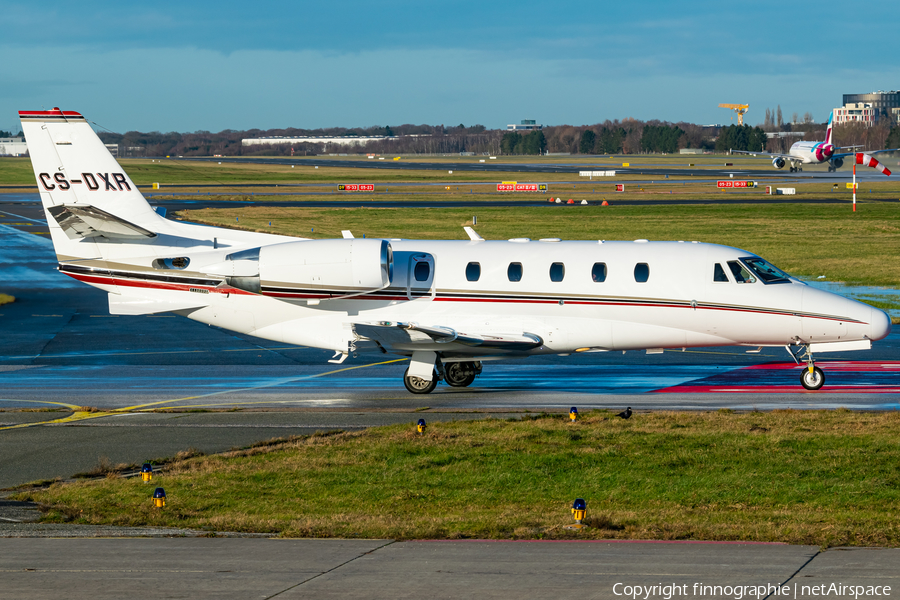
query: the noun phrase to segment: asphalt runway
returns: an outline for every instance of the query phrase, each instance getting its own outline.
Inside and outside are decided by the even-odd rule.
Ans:
[[[742,163],[759,158],[739,156],[727,157],[732,166],[726,166],[724,160],[721,168],[673,168],[657,164],[638,164],[633,156],[610,159],[598,157],[596,162],[571,164],[559,163],[500,163],[488,160],[484,163],[474,162],[479,158],[456,162],[415,162],[403,159],[396,161],[392,160],[307,158],[297,157],[194,157],[170,158],[162,160],[233,163],[269,164],[325,167],[326,168],[364,168],[398,170],[427,170],[473,172],[570,173],[576,174],[580,171],[595,170],[615,170],[617,178],[632,175],[652,175],[686,177],[708,177],[716,175],[726,176],[737,175],[758,178],[785,177],[784,172],[773,167],[764,169],[742,167]],[[851,176],[851,164],[841,170],[830,173],[816,170],[789,174],[790,177],[809,179],[827,179],[831,178],[845,180]],[[858,180],[862,177],[876,179],[883,176],[877,173],[860,170],[856,173]],[[630,167],[621,167],[623,161],[629,162]]]

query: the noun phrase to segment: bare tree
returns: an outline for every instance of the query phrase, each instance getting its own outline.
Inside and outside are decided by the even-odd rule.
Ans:
[[[779,129],[782,127],[783,123],[783,119],[782,110],[779,103],[777,107],[776,120],[776,125]]]

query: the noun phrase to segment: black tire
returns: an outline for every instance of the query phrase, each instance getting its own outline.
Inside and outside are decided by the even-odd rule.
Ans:
[[[820,389],[824,384],[825,379],[823,371],[819,367],[814,367],[813,371],[811,374],[808,368],[804,368],[801,377],[801,383],[804,388],[812,391]]]
[[[433,376],[431,381],[427,381],[421,378],[409,376],[408,369],[403,378],[405,387],[410,393],[417,394],[429,394],[434,390],[438,382],[437,375]]]
[[[455,362],[445,365],[445,380],[450,386],[457,387],[467,387],[473,383],[478,373],[474,363],[470,362]]]

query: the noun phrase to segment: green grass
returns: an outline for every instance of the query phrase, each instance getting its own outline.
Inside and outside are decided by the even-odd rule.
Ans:
[[[228,209],[207,209],[182,213],[187,220],[232,227],[238,217],[241,228],[308,237],[340,237],[341,229],[351,229],[356,236],[420,239],[467,239],[463,229],[477,215],[477,231],[487,239],[508,239],[514,237],[580,239],[628,240],[644,238],[656,240],[692,240],[736,246],[762,256],[795,276],[814,278],[824,274],[830,281],[898,287],[900,282],[900,207],[882,203],[861,204],[855,214],[842,205],[800,204],[750,205],[728,204],[704,205],[536,207],[496,208],[387,208],[383,209],[307,208],[264,206]]]
[[[301,438],[213,456],[173,461],[147,486],[136,480],[111,477],[80,483],[59,484],[17,496],[48,506],[47,521],[142,526],[171,526],[317,537],[414,538],[551,538],[690,539],[769,541],[822,545],[900,546],[900,485],[898,432],[900,413],[858,413],[839,411],[748,413],[648,413],[626,421],[595,411],[573,425],[563,415],[527,417],[520,421],[487,420],[430,424],[425,437],[414,434],[414,424]],[[576,496],[587,499],[589,530],[575,534],[562,528],[573,521],[568,510]],[[150,496],[154,486],[164,486],[169,498],[165,510],[152,509]]]

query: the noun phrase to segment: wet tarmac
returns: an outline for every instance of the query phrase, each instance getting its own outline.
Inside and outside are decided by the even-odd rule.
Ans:
[[[35,204],[0,206],[0,269],[4,273],[3,289],[18,299],[0,307],[0,411],[0,439],[5,448],[0,454],[0,486],[69,475],[94,466],[103,455],[118,462],[138,462],[150,455],[160,457],[192,445],[210,453],[262,440],[323,430],[415,421],[421,411],[430,419],[463,418],[541,410],[567,411],[569,407],[650,410],[688,410],[852,407],[861,410],[897,410],[900,399],[900,332],[896,331],[869,351],[829,355],[818,363],[826,373],[826,386],[818,392],[805,392],[799,384],[800,369],[783,349],[764,349],[755,355],[738,348],[704,348],[650,355],[638,352],[539,357],[486,364],[484,372],[469,389],[442,386],[426,397],[408,394],[402,384],[405,358],[362,355],[341,365],[328,364],[330,353],[316,349],[288,346],[207,326],[174,315],[110,316],[105,293],[74,281],[56,271],[55,258],[41,211]],[[196,413],[199,417],[151,420],[148,416],[108,415],[109,411],[132,413],[162,409],[193,410],[264,410],[277,412],[283,417],[261,421],[251,412],[240,412],[223,421],[220,413]],[[21,413],[21,409],[61,411]],[[78,411],[89,406],[102,412]],[[42,451],[26,459],[36,447]]]

